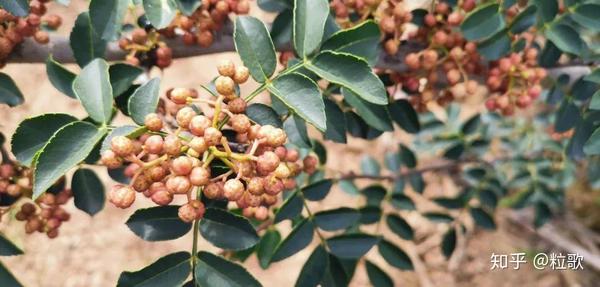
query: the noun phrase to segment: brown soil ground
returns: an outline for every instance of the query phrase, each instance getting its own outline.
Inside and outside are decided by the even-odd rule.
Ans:
[[[41,234],[24,236],[22,224],[14,222],[3,230],[26,251],[26,255],[1,259],[27,287],[99,287],[114,286],[122,270],[138,270],[160,257],[173,252],[190,249],[192,240],[191,234],[174,241],[154,243],[144,242],[127,229],[124,223],[136,208],[150,206],[148,201],[138,200],[133,208],[122,210],[107,205],[104,210],[93,218],[75,208],[71,202],[67,206],[67,210],[72,213],[72,219],[61,227],[59,237],[51,241]],[[529,264],[520,270],[490,271],[490,257],[492,253],[535,252],[544,247],[537,244],[536,240],[513,230],[500,220],[499,229],[494,232],[477,232],[469,242],[464,258],[456,271],[448,271],[447,263],[436,246],[424,254],[424,260],[434,286],[599,286],[591,281],[590,271],[579,272],[565,271],[559,272],[537,271]],[[24,105],[11,109],[0,105],[0,131],[10,137],[20,121],[33,115],[50,112],[63,112],[83,117],[85,113],[78,102],[60,94],[48,81],[43,64],[25,64],[21,65],[9,65],[1,71],[12,76],[25,95],[26,101]],[[401,134],[386,134],[374,143],[352,139],[348,145],[327,144],[330,161],[326,167],[332,173],[354,170],[358,172],[358,163],[361,156],[367,153],[381,159],[382,151],[395,149],[400,138],[407,138]],[[229,53],[178,60],[162,76],[162,90],[172,87],[196,87],[211,80],[214,75],[214,65],[220,58],[232,58],[239,62],[237,55]],[[282,262],[274,264],[269,270],[261,270],[254,255],[244,264],[266,287],[293,286],[301,267],[311,253],[311,247]],[[396,286],[418,286],[419,282],[415,272],[401,272],[387,265],[375,248],[366,256],[387,271],[394,279]],[[335,188],[325,201],[312,204],[314,211],[344,206],[356,206],[361,202],[361,198],[349,196]],[[421,235],[444,229],[439,226],[428,224],[415,212],[402,213]],[[82,11],[86,5],[80,1],[74,1],[73,6],[68,9],[53,6],[53,11],[65,17],[64,32],[70,29],[76,11]],[[370,286],[364,267],[360,264],[351,286]],[[441,178],[428,178],[433,184],[426,193],[434,194],[444,192]],[[199,250],[217,251],[211,245],[203,241]],[[289,223],[282,223],[280,229],[285,235],[290,231]],[[106,187],[112,185],[104,170],[98,169],[104,177]],[[382,231],[390,240],[394,236],[382,227]],[[248,84],[244,91],[251,91],[252,85]],[[404,244],[396,237],[393,241]],[[316,237],[312,244],[317,244]]]

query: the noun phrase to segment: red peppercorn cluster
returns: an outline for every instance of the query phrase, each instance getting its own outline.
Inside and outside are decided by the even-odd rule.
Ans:
[[[201,6],[189,16],[180,15],[174,20],[170,26],[165,29],[161,30],[161,34],[170,37],[175,37],[178,29],[183,33],[181,37],[184,44],[189,45],[198,45],[202,47],[208,47],[214,42],[214,32],[219,31],[228,19],[228,15],[232,13],[240,15],[249,13],[250,5],[249,0],[203,0]]]
[[[6,10],[0,8],[0,69],[4,66],[9,55],[17,45],[23,42],[25,38],[32,37],[38,44],[47,44],[49,41],[49,36],[47,32],[42,29],[42,27],[52,30],[58,29],[62,22],[62,18],[57,15],[45,15],[47,11],[46,4],[51,0],[33,0],[29,2],[30,10],[30,14],[25,17],[18,17],[11,14]]]
[[[383,45],[384,51],[390,55],[394,55],[398,53],[401,37],[405,31],[406,23],[410,23],[412,21],[413,17],[412,13],[405,8],[402,2],[395,3],[390,1],[388,4],[392,4],[385,8],[380,16],[379,23],[380,29],[384,36]]]
[[[277,203],[279,194],[284,190],[296,188],[294,177],[302,171],[313,173],[317,165],[317,159],[310,155],[302,160],[297,150],[286,148],[287,135],[282,129],[269,125],[260,125],[252,122],[245,113],[247,102],[236,94],[236,85],[247,81],[249,73],[246,67],[237,67],[230,61],[223,61],[217,67],[219,74],[214,83],[217,93],[209,99],[202,98],[195,90],[182,88],[171,89],[167,94],[167,98],[175,108],[169,113],[154,113],[146,116],[145,123],[148,133],[133,139],[123,136],[116,136],[111,139],[111,148],[102,153],[101,162],[109,168],[116,168],[127,164],[126,174],[132,177],[130,185],[116,185],[109,193],[109,200],[117,207],[126,208],[132,205],[138,191],[159,205],[168,205],[176,195],[186,195],[188,202],[178,209],[181,220],[189,222],[203,218],[205,205],[197,198],[205,198],[233,202],[242,209],[245,216],[265,220],[268,216],[268,207]],[[215,172],[215,163],[225,167],[227,171]]]
[[[382,42],[385,51],[391,55],[395,55],[398,51],[400,40],[406,29],[405,24],[411,22],[413,18],[412,14],[405,6],[402,0],[394,1],[368,0],[335,0],[330,2],[330,6],[336,18],[337,23],[342,27],[346,28],[354,26],[366,19],[375,19],[378,23],[383,36]],[[353,21],[352,19],[358,19]]]
[[[406,24],[413,20],[413,16],[410,10],[408,10],[402,0],[334,0],[330,2],[331,10],[336,17],[336,21],[342,28],[348,28],[356,25],[367,19],[373,19],[378,23],[383,36],[382,41],[384,50],[390,55],[395,55],[398,51],[401,39],[406,30]]]
[[[153,28],[144,29],[142,28],[135,28],[128,38],[121,38],[119,41],[119,47],[128,53],[125,60],[131,65],[149,67],[156,66],[163,69],[171,65],[172,61],[172,49],[160,40],[160,34]]]
[[[0,197],[7,197],[7,201],[14,202],[28,192],[30,192],[32,187],[31,170],[26,168],[23,168],[10,161],[6,161],[6,162],[0,165]]]
[[[476,44],[465,40],[458,27],[463,20],[465,14],[473,9],[475,2],[467,0],[462,2],[461,6],[452,11],[451,7],[446,2],[438,2],[430,12],[424,16],[424,25],[417,30],[408,34],[409,40],[421,44],[427,48],[418,52],[408,53],[405,57],[405,62],[409,72],[396,74],[392,77],[396,82],[401,83],[404,91],[410,94],[420,94],[409,99],[418,111],[425,111],[429,102],[434,101],[440,105],[445,105],[454,100],[456,96],[450,89],[460,83],[464,85],[467,94],[473,94],[478,86],[477,82],[469,79],[483,72],[484,68],[481,63],[481,57],[477,51]],[[441,80],[445,80],[448,85],[440,85]]]
[[[487,77],[487,85],[489,90],[494,94],[484,102],[488,110],[501,112],[504,115],[512,115],[515,111],[515,107],[523,109],[531,105],[531,103],[539,97],[542,91],[540,83],[547,75],[547,71],[543,68],[539,67],[537,63],[538,50],[534,48],[528,48],[520,53],[514,53],[493,63]]]
[[[18,212],[16,212],[15,217],[18,221],[25,221],[25,230],[28,235],[36,231],[44,233],[50,238],[55,238],[58,234],[58,229],[64,221],[70,220],[70,214],[60,206],[67,203],[72,196],[71,190],[62,188],[60,191],[47,192],[34,201],[21,204]],[[32,170],[28,168],[22,167],[12,162],[8,162],[0,165],[0,197],[2,204],[2,214],[11,209],[16,207],[27,198],[31,197],[32,187]],[[61,189],[60,184],[56,184],[52,189]]]
[[[513,36],[513,40],[524,39],[527,47],[500,60],[485,63],[477,50],[477,43],[465,40],[459,27],[468,13],[475,9],[477,4],[475,0],[465,0],[453,8],[446,2],[437,2],[423,18],[423,24],[418,30],[407,33],[408,40],[424,47],[421,51],[409,53],[405,56],[404,63],[409,70],[405,72],[392,72],[390,76],[393,82],[398,83],[409,96],[409,100],[418,111],[426,111],[429,103],[434,102],[442,106],[476,92],[480,85],[473,79],[484,77],[491,96],[485,103],[488,109],[498,111],[505,115],[514,114],[515,107],[526,108],[538,97],[541,91],[540,82],[546,75],[545,70],[537,66],[538,49],[532,48],[533,36],[528,32]],[[506,10],[508,21],[519,13],[519,3]],[[380,27],[385,33],[388,27],[391,33],[393,27],[398,27],[397,21],[381,22]],[[384,47],[389,54],[397,53],[397,45],[386,43]]]
[[[59,228],[62,224],[70,219],[70,214],[60,206],[67,203],[73,195],[70,189],[64,189],[55,194],[47,192],[41,196],[34,202],[29,202],[22,204],[20,209],[15,216],[18,221],[25,221],[25,230],[27,234],[30,234],[36,232],[46,233],[47,236],[52,239],[58,236],[59,232]]]

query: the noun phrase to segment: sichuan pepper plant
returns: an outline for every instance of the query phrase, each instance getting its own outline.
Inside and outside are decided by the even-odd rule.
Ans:
[[[81,71],[73,72],[49,54],[45,62],[49,81],[62,93],[79,101],[89,116],[82,118],[56,113],[34,115],[22,121],[8,143],[1,136],[0,199],[2,221],[24,221],[24,233],[43,232],[51,239],[59,235],[59,226],[75,219],[61,207],[72,199],[77,208],[93,216],[102,210],[107,199],[111,208],[132,208],[134,201],[151,200],[153,207],[134,210],[125,225],[141,239],[154,242],[172,240],[192,232],[192,244],[165,256],[138,271],[124,271],[116,286],[262,286],[243,266],[244,260],[256,255],[262,269],[295,255],[318,241],[296,279],[296,286],[349,286],[359,265],[364,265],[372,286],[393,286],[399,284],[372,260],[377,255],[393,268],[424,273],[417,245],[436,234],[417,235],[407,216],[417,215],[442,227],[439,249],[448,259],[461,256],[454,250],[478,229],[495,229],[498,206],[535,209],[532,225],[539,228],[563,209],[565,192],[578,173],[585,171],[591,186],[598,186],[600,143],[600,71],[597,67],[598,50],[594,45],[600,25],[600,5],[593,1],[428,1],[417,9],[402,1],[357,1],[335,0],[257,1],[260,8],[278,14],[269,29],[257,18],[241,15],[249,13],[249,1],[154,1],[91,0],[89,10],[78,15],[67,42]],[[38,45],[22,40],[31,36],[41,45],[49,41],[45,28],[56,29],[62,18],[46,14],[46,1],[0,1],[0,62],[28,58],[19,45]],[[172,67],[174,58],[195,53],[225,51],[233,45],[243,66],[225,58],[213,69],[200,69],[215,80],[192,87],[171,87],[162,95],[160,77],[149,79],[150,69]],[[401,129],[409,136],[378,159],[364,155],[356,172],[344,173],[327,169],[327,149],[321,140],[308,136],[321,133],[323,141],[345,144],[349,137],[373,140]],[[23,102],[23,96],[10,76],[0,72],[0,100],[12,107]],[[335,186],[358,199],[335,209],[319,210],[313,202],[323,201]],[[456,192],[445,196],[430,192],[431,176],[449,179]],[[24,251],[0,234],[0,256],[19,255]],[[0,264],[0,286],[21,286],[13,275]],[[477,112],[462,112],[463,101],[482,93]],[[94,165],[106,170],[113,181],[106,191]],[[201,239],[222,250],[217,255],[197,248]],[[242,93],[240,87],[251,81],[258,87],[250,93]],[[131,123],[119,127],[113,122],[118,115],[129,118]],[[268,92],[271,103],[256,102],[256,96]],[[281,224],[290,220],[293,229],[285,235]],[[569,72],[573,65],[584,69],[583,73]],[[431,284],[426,276],[419,276],[423,285]]]

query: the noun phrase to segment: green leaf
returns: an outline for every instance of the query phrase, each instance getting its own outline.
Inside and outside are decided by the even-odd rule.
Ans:
[[[564,3],[565,6],[568,6],[565,8],[570,8],[570,9],[574,8],[576,4],[584,2],[594,2],[594,0],[590,1],[584,0],[565,0]]]
[[[127,177],[124,173],[126,167],[122,166],[121,167],[113,169],[107,169],[107,173],[111,179],[119,183],[125,184],[129,184],[131,182],[131,178]]]
[[[200,232],[205,239],[217,247],[228,250],[243,250],[251,247],[257,244],[259,240],[257,233],[248,220],[241,216],[236,215],[222,209],[216,208],[208,208],[203,218],[200,222]]]
[[[259,103],[255,103],[248,106],[246,110],[246,113],[251,120],[261,125],[271,125],[280,128],[283,126],[282,122],[280,118],[276,112],[270,107],[264,104]]]
[[[600,84],[600,68],[596,68],[589,74],[584,77],[584,80],[593,82],[597,84]]]
[[[360,212],[361,216],[359,220],[361,224],[371,224],[379,222],[381,215],[382,212],[380,207],[378,206],[366,206],[362,208],[361,207]]]
[[[414,233],[412,227],[401,217],[397,215],[393,214],[389,214],[386,219],[386,222],[389,228],[396,234],[402,238],[408,240],[413,240],[414,236]]]
[[[234,36],[235,46],[244,64],[249,70],[253,78],[258,82],[263,83],[272,76],[275,70],[277,61],[274,46],[270,37],[267,29],[262,21],[250,16],[240,16],[236,18],[234,32]]]
[[[409,148],[403,144],[400,144],[400,149],[399,153],[402,163],[409,168],[415,168],[417,165],[417,160],[415,155],[413,151]]]
[[[567,98],[564,100],[556,113],[555,124],[555,132],[564,132],[574,127],[581,118],[580,112],[578,107],[576,106],[574,102]]]
[[[536,23],[536,19],[537,5],[531,5],[517,15],[512,21],[510,25],[510,31],[514,34],[518,34],[524,32]]]
[[[402,270],[414,270],[413,265],[411,260],[409,256],[402,250],[390,242],[385,240],[381,240],[378,244],[378,249],[380,254],[385,260],[389,264],[394,267],[398,268]]]
[[[366,265],[365,264],[366,268],[369,279],[371,283],[374,287],[393,287],[394,283],[392,279],[381,269],[376,265],[368,260],[365,261]]]
[[[341,53],[329,51],[323,51],[313,60],[307,64],[307,68],[321,77],[331,82],[347,88],[358,95],[362,99],[374,104],[385,105],[388,103],[387,93],[382,83],[365,61],[350,54]]]
[[[325,0],[294,0],[293,29],[293,41],[295,50],[300,57],[301,58],[305,58],[317,50],[323,37],[324,29],[326,20],[329,14],[329,3]]]
[[[0,256],[8,256],[19,255],[24,254],[24,252],[12,242],[1,233],[0,234]]]
[[[269,91],[291,109],[299,116],[320,130],[325,132],[326,126],[325,106],[318,87],[310,78],[300,74],[293,73],[277,77],[276,79],[267,86]],[[300,1],[310,1],[308,0],[297,0]]]
[[[581,38],[578,32],[569,26],[565,24],[552,24],[549,29],[546,30],[546,37],[553,43],[561,50],[565,52],[577,55],[581,55],[586,47],[585,42]]]
[[[327,160],[327,151],[326,149],[321,142],[315,139],[311,139],[311,141],[312,149],[317,156],[319,160],[319,164],[324,165],[326,164]]]
[[[79,99],[91,118],[98,123],[108,123],[111,119],[113,104],[112,88],[109,80],[108,65],[102,58],[94,60],[84,67],[80,74],[76,77],[73,83],[73,89],[78,99]]]
[[[70,34],[70,45],[77,63],[81,67],[85,66],[94,59],[103,57],[105,52],[107,42],[101,39],[101,38],[95,31],[92,26],[90,17],[88,12],[84,12],[79,14],[75,22],[75,24]]]
[[[405,210],[416,210],[416,207],[412,200],[408,197],[404,195],[399,193],[396,193],[392,195],[391,201],[392,205],[398,209]]]
[[[12,137],[11,146],[12,152],[21,164],[27,166],[31,166],[33,160],[37,152],[44,147],[44,146],[54,133],[62,127],[77,120],[76,118],[66,114],[44,114],[42,115],[26,119],[20,123]]]
[[[470,197],[468,193],[463,193],[455,197],[442,197],[434,198],[433,201],[439,205],[449,209],[456,209],[463,208],[467,202]]]
[[[191,16],[202,4],[202,2],[198,0],[177,0],[178,8],[182,14],[186,15],[187,16]]]
[[[6,104],[10,107],[13,107],[22,104],[24,101],[23,95],[14,82],[10,76],[4,73],[0,73],[0,103]]]
[[[374,65],[377,59],[378,53],[378,46],[381,36],[379,26],[372,20],[367,20],[358,25],[348,29],[341,30],[335,33],[328,39],[324,42],[321,48],[322,51],[328,50],[349,53],[358,56],[367,60],[370,65]]]
[[[550,209],[547,205],[542,202],[539,202],[535,204],[535,212],[534,225],[537,229],[544,225],[547,221],[551,219],[552,215],[552,213]]]
[[[114,97],[119,97],[124,93],[132,86],[132,82],[140,75],[144,72],[141,68],[122,63],[117,63],[109,66],[109,75]]]
[[[328,267],[329,263],[329,256],[326,250],[322,245],[318,245],[305,263],[302,268],[299,276],[295,284],[296,287],[318,286],[324,277]]]
[[[256,248],[256,252],[259,263],[262,269],[266,269],[270,266],[271,260],[277,246],[281,241],[281,234],[275,229],[268,229],[262,237]]]
[[[149,241],[163,241],[176,239],[188,233],[192,226],[190,223],[183,222],[178,215],[179,206],[158,206],[144,209],[139,209],[127,220],[126,224],[131,231],[144,240]]]
[[[144,125],[145,118],[148,114],[156,112],[157,107],[159,100],[160,78],[154,78],[147,82],[136,90],[130,98],[128,104],[128,110],[131,117],[136,123],[140,125]]]
[[[480,54],[488,60],[496,60],[507,55],[511,50],[511,39],[509,35],[506,30],[502,30],[497,33],[491,37],[483,41],[477,45],[477,49]]]
[[[452,160],[457,160],[462,156],[464,151],[465,151],[465,144],[461,141],[451,146],[444,151],[443,156],[445,158]]]
[[[476,114],[470,118],[463,124],[461,128],[461,132],[465,135],[469,135],[475,132],[478,128],[481,122],[480,115],[481,114]]]
[[[343,87],[341,91],[345,101],[353,107],[355,108],[358,114],[366,123],[375,128],[382,131],[392,131],[393,127],[390,116],[386,106],[376,105],[361,99],[357,94]]]
[[[589,138],[586,142],[583,148],[585,154],[590,155],[600,155],[600,128],[597,128]]]
[[[297,193],[299,192],[295,192],[287,198],[277,212],[275,216],[274,223],[277,223],[284,220],[289,219],[293,219],[298,216],[301,212],[303,207],[303,202],[302,197]]]
[[[578,5],[573,14],[570,14],[572,19],[579,24],[585,27],[596,31],[600,30],[600,4],[596,3],[587,3],[585,4]]]
[[[444,234],[441,245],[442,251],[442,252],[446,258],[450,258],[456,247],[456,231],[453,227]]]
[[[377,161],[373,158],[367,155],[366,155],[361,158],[360,164],[362,173],[366,175],[376,176],[380,174],[380,169],[381,169]]]
[[[0,286],[15,287],[21,287],[23,286],[14,276],[0,261]]]
[[[400,194],[404,193],[405,185],[405,181],[403,178],[399,178],[399,179],[394,180],[392,189],[392,193],[395,194]]]
[[[572,84],[571,92],[573,99],[581,101],[586,101],[593,96],[594,92],[597,92],[598,88],[597,84],[590,81],[585,80],[585,79],[586,78],[582,77],[578,79],[577,79],[573,85]]]
[[[326,139],[328,139],[338,143],[346,143],[347,140],[346,135],[346,126],[345,121],[339,120],[344,118],[344,114],[338,105],[334,102],[329,99],[325,98],[324,101],[325,106],[326,122],[326,129],[324,137]]]
[[[93,125],[87,122],[75,121],[60,128],[50,139],[40,152],[33,164],[35,166],[33,184],[33,198],[36,199],[49,188],[62,176],[73,167],[85,159],[95,146],[106,133],[106,130],[97,128]]]
[[[411,22],[420,27],[424,26],[424,20],[425,16],[430,12],[427,9],[419,8],[411,11],[412,16],[412,20]]]
[[[290,110],[288,106],[272,94],[270,94],[271,106],[278,116],[286,116],[290,114]]]
[[[288,142],[295,145],[300,148],[311,148],[310,139],[308,136],[307,129],[305,122],[301,118],[296,115],[287,118],[283,124],[283,128],[286,133],[288,138]]]
[[[527,42],[525,39],[526,38],[520,37],[522,38],[518,38],[518,40],[511,44],[511,48],[510,51],[514,52],[512,53],[517,53],[521,52],[526,48]]]
[[[271,28],[270,35],[275,46],[277,47],[287,45],[289,46],[292,40],[293,26],[293,9],[286,9],[277,15],[271,24]],[[280,1],[278,0],[272,0],[275,1]],[[288,61],[288,66],[290,63]]]
[[[471,208],[470,211],[471,215],[473,218],[476,224],[486,229],[492,229],[492,230],[496,228],[496,225],[494,221],[492,216],[482,209],[480,208]]]
[[[172,21],[175,17],[177,13],[177,5],[175,0],[143,0],[143,5],[146,16],[150,22],[155,28],[160,29],[166,28]]]
[[[273,262],[277,262],[287,258],[295,254],[310,244],[313,238],[314,232],[314,223],[306,218],[296,225],[290,234],[278,245],[274,254],[271,260]]]
[[[94,171],[90,169],[82,169],[77,170],[74,174],[72,179],[71,186],[74,198],[74,202],[76,207],[92,216],[104,208],[105,196],[105,192],[103,184]]]
[[[462,23],[460,27],[464,37],[468,40],[473,41],[482,39],[494,34],[505,27],[504,17],[501,12],[499,4],[490,3],[486,5],[482,5],[468,14]]]
[[[419,121],[418,116],[412,105],[406,100],[397,100],[390,103],[388,107],[392,120],[398,124],[402,129],[409,133],[416,133],[420,131],[420,125]]]
[[[419,193],[423,193],[423,192],[425,188],[425,183],[423,177],[421,173],[414,173],[409,176],[409,181],[411,186],[415,192]]]
[[[366,204],[372,206],[379,206],[385,197],[387,193],[387,192],[386,188],[379,184],[373,184],[368,186],[361,190],[361,194],[365,196],[367,200]]]
[[[27,0],[0,0],[0,7],[7,11],[11,14],[18,17],[24,17],[28,15],[29,13],[29,4]]]
[[[190,260],[191,256],[189,252],[178,252],[164,256],[141,270],[133,272],[123,272],[120,276],[116,287],[135,287],[166,286],[181,286],[190,274],[191,270]]]
[[[328,246],[332,254],[340,258],[344,258],[353,259],[359,258],[363,256],[375,245],[379,242],[380,238],[372,235],[365,234],[359,233],[354,234],[344,234],[332,237],[326,240]]]
[[[76,75],[54,60],[50,55],[46,61],[46,71],[48,78],[55,88],[64,94],[72,98],[76,98],[75,94],[72,87],[72,84],[76,76]]]
[[[219,256],[203,251],[198,253],[198,261],[194,272],[195,272],[196,283],[200,286],[238,287],[258,287],[262,286],[245,268],[237,264],[227,260]],[[166,286],[176,286],[174,285],[163,285]]]
[[[422,216],[435,223],[449,223],[455,220],[454,219],[454,218],[448,214],[436,212],[427,212],[422,214]]]
[[[383,132],[376,129],[367,125],[362,118],[352,111],[347,111],[345,114],[345,119],[348,131],[350,135],[361,138],[366,139],[374,139],[380,136]]]
[[[113,41],[117,39],[120,33],[124,18],[130,1],[114,0],[91,0],[89,7],[89,13],[94,29],[103,40],[109,41]]]
[[[325,277],[322,282],[320,286],[327,287],[344,287],[349,286],[351,280],[353,276],[354,269],[356,265],[356,260],[350,259],[342,260],[331,254],[329,254],[329,265]]]
[[[549,22],[553,20],[556,16],[559,10],[559,7],[558,0],[534,0],[535,5],[538,7],[538,13],[543,22]]]
[[[390,170],[391,171],[396,172],[400,170],[401,166],[400,158],[397,153],[390,152],[386,152],[385,154],[384,161],[386,168]]]
[[[129,98],[133,95],[133,93],[142,85],[136,84],[132,84],[126,91],[121,94],[116,96],[115,100],[116,108],[122,113],[127,116],[129,116],[128,105]]]
[[[350,180],[340,180],[338,183],[339,187],[345,192],[350,195],[358,195],[359,193],[359,191],[356,185]]]
[[[550,41],[546,41],[545,45],[538,59],[539,64],[543,67],[550,68],[548,67],[553,67],[557,63],[559,59],[563,52]]]
[[[568,144],[566,152],[569,157],[573,159],[581,159],[585,156],[584,147],[585,143],[590,137],[594,131],[595,127],[594,122],[593,124],[594,119],[589,117],[576,126],[575,131],[571,139]]]
[[[258,0],[257,3],[260,8],[265,11],[270,12],[282,12],[285,10],[290,10],[292,9],[294,4],[293,1],[289,0]]]
[[[493,209],[494,207],[495,209],[498,204],[498,195],[491,189],[483,189],[479,191],[479,202],[483,205],[487,206]]]
[[[355,224],[360,218],[360,213],[355,209],[344,207],[339,208],[327,210],[318,212],[314,216],[314,220],[316,225],[320,228],[327,231],[333,231],[347,228]]]
[[[302,187],[301,191],[303,195],[307,200],[314,201],[318,201],[322,200],[326,197],[330,190],[334,182],[330,179],[325,179],[310,184]]]

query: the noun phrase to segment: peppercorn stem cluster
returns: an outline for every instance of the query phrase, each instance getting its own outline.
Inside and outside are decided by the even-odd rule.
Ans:
[[[244,66],[237,67],[230,61],[222,61],[217,67],[219,75],[215,80],[215,91],[201,96],[195,89],[177,88],[169,90],[163,107],[159,107],[159,113],[147,114],[144,123],[147,133],[133,138],[121,135],[111,138],[111,148],[102,154],[102,161],[108,168],[116,168],[126,164],[126,173],[132,175],[131,185],[116,185],[109,194],[110,201],[117,207],[126,208],[132,205],[138,191],[160,206],[170,204],[176,195],[186,195],[188,202],[179,208],[179,217],[185,222],[195,222],[203,217],[205,207],[200,198],[208,200],[222,200],[233,203],[248,217],[264,220],[269,217],[268,207],[278,202],[278,195],[284,190],[294,189],[296,185],[294,177],[302,171],[313,173],[318,160],[309,155],[301,161],[298,151],[286,148],[287,135],[282,129],[252,122],[245,113],[248,98],[252,98],[263,90],[267,85],[262,86],[244,99],[236,93],[237,85],[245,83],[249,77],[249,70]],[[208,103],[208,107],[197,107],[193,103]],[[174,127],[167,127],[169,122],[174,122]]]

